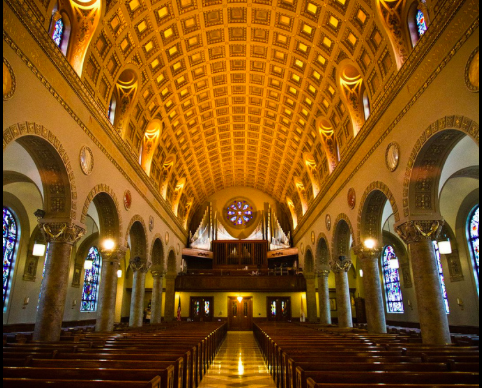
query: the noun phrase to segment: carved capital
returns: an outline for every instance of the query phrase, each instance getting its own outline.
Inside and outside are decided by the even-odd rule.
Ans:
[[[321,277],[328,278],[331,271],[328,269],[322,269],[324,270],[319,270],[318,273],[318,277]]]
[[[111,262],[115,264],[120,264],[121,261],[124,260],[127,250],[125,247],[119,247],[115,249],[108,251],[104,249],[101,250],[101,254],[104,262],[105,261]]]
[[[66,222],[54,221],[46,222],[42,219],[39,223],[39,227],[43,234],[47,243],[54,243],[52,242],[64,243],[73,245],[86,233],[85,229],[81,226]]]
[[[375,261],[377,261],[380,257],[382,250],[381,248],[376,248],[370,249],[366,248],[362,243],[354,248],[354,251],[357,256],[360,260]]]
[[[129,265],[133,272],[136,272],[147,273],[151,265],[151,264],[144,261],[139,257],[137,256],[129,261]]]
[[[151,273],[153,278],[162,278],[164,275],[164,270],[162,266],[160,265],[153,265],[150,269]]]
[[[330,263],[332,270],[335,273],[348,272],[352,266],[353,264],[351,260],[347,259],[342,260],[338,259],[336,259],[331,262]]]
[[[440,235],[445,222],[444,220],[418,220],[416,221],[409,221],[400,225],[396,226],[396,230],[401,239],[407,244],[409,244],[423,241],[424,240],[434,241],[439,238]]]

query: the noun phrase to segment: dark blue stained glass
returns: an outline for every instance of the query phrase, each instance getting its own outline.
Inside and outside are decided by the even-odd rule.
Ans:
[[[89,270],[85,270],[84,283],[82,295],[81,310],[83,312],[92,312],[96,311],[97,307],[98,297],[98,293],[100,281],[101,265],[101,257],[99,252],[96,247],[92,247],[89,251],[86,261],[88,260],[92,261],[92,268]]]
[[[428,28],[424,14],[421,10],[418,10],[417,14],[416,15],[416,19],[417,29],[419,37],[421,37],[424,35]]]
[[[472,254],[474,264],[474,268],[478,280],[479,276],[480,249],[479,223],[479,211],[480,209],[478,205],[473,211],[470,216],[469,221],[469,243]]]
[[[439,275],[442,294],[444,299],[444,303],[447,315],[448,313],[449,315],[450,311],[450,310],[446,288],[445,281],[442,264],[440,250],[439,251],[439,246],[437,241],[433,241],[433,245],[436,257],[436,259]]]
[[[11,275],[15,258],[15,251],[18,240],[18,228],[17,223],[10,209],[3,207],[3,307],[5,308],[7,298],[9,292]]]
[[[404,313],[403,299],[401,290],[399,270],[391,266],[391,260],[398,260],[393,247],[391,246],[387,246],[383,253],[382,261],[384,282],[386,295],[387,309],[388,313]]]
[[[59,18],[55,24],[54,29],[54,31],[52,37],[57,46],[60,47],[62,42],[64,31],[64,24],[62,18]]]

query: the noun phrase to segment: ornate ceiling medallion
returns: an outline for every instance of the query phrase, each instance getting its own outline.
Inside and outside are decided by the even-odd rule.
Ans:
[[[400,148],[399,144],[394,142],[394,143],[389,144],[386,151],[386,164],[388,169],[392,172],[396,171],[399,165],[400,161]]]
[[[470,91],[477,93],[479,92],[479,46],[471,55],[468,61],[465,71],[465,76],[466,84]]]
[[[354,209],[356,205],[356,193],[354,188],[350,188],[347,199],[348,200],[348,204],[350,208],[350,209]]]
[[[85,175],[89,175],[92,173],[94,166],[94,159],[92,150],[88,147],[84,145],[81,149],[79,157],[80,165],[82,171]]]
[[[130,209],[132,205],[132,196],[130,191],[128,190],[126,190],[124,194],[124,199],[123,197],[124,205],[124,206],[126,210],[130,210]]]
[[[3,59],[3,100],[5,101],[11,99],[15,91],[16,87],[16,82],[14,73],[12,68],[8,61],[4,58]]]

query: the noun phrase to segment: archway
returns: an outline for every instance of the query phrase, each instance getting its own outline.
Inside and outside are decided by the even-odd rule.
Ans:
[[[329,325],[332,323],[328,280],[330,272],[330,252],[326,236],[322,233],[318,239],[316,254],[316,264],[318,279],[319,310],[320,312],[320,324]]]
[[[153,285],[151,307],[151,324],[161,323],[162,311],[162,300],[164,277],[164,248],[160,237],[156,237],[152,246],[151,252],[151,258],[152,262],[151,273],[153,277]]]
[[[304,263],[304,275],[306,282],[307,287],[306,294],[307,314],[307,318],[309,322],[317,322],[316,290],[315,277],[315,262],[313,253],[311,247],[308,247],[305,254]]]
[[[164,320],[168,322],[173,321],[175,316],[175,283],[177,275],[177,270],[176,272],[177,264],[177,260],[175,250],[171,248],[168,255],[167,266],[166,284],[166,288],[165,309]]]

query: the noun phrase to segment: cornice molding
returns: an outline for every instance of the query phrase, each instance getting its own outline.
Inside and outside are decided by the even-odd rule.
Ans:
[[[335,170],[326,181],[321,184],[323,188],[310,205],[309,209],[298,222],[298,226],[293,234],[294,244],[297,244],[324,213],[334,200],[346,187],[356,174],[365,164],[372,155],[413,106],[464,44],[475,32],[479,26],[479,19],[475,20],[451,50],[447,49],[448,53],[440,62],[439,66],[429,75],[424,83],[374,145],[361,161],[322,208],[318,208],[321,202],[345,169],[353,157],[375,128],[392,102],[398,95],[412,75],[417,71],[418,67],[428,54],[460,9],[468,1],[478,5],[477,0],[468,0],[456,3],[451,1],[446,1],[432,24],[432,28],[417,45],[406,62],[387,89],[387,93],[376,108],[365,125],[349,147],[342,160]],[[319,215],[308,224],[310,217],[314,214]]]
[[[109,121],[102,108],[93,98],[80,78],[75,72],[64,56],[49,37],[33,12],[28,7],[26,2],[13,5],[11,0],[4,0],[21,23],[35,40],[39,47],[51,61],[61,75],[81,100],[85,107],[112,141],[156,199],[171,219],[167,221],[141,190],[94,135],[53,87],[47,79],[4,29],[3,34],[4,40],[31,70],[65,110],[66,110],[82,129],[133,187],[152,209],[156,213],[181,241],[187,240],[188,235],[181,222],[174,214],[170,206],[154,186],[151,180],[145,173],[133,155],[130,149]],[[172,222],[180,229],[171,228]]]

